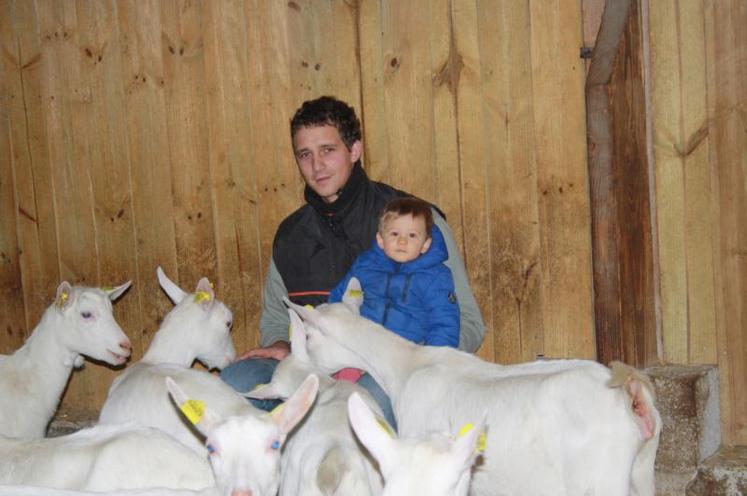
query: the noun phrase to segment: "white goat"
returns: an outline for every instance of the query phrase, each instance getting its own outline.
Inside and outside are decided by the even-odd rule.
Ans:
[[[306,348],[306,334],[300,318],[290,310],[291,354],[279,363],[269,384],[261,386],[250,392],[246,396],[259,399],[286,399],[310,373],[319,376],[319,392],[314,406],[302,423],[289,439],[282,453],[280,496],[357,496],[368,496],[381,494],[381,477],[369,457],[362,452],[347,422],[347,399],[356,392],[379,416],[383,417],[381,410],[365,389],[349,382],[335,380],[321,372],[309,359]]]
[[[116,489],[135,489],[153,487],[201,489],[215,486],[215,481],[207,459],[202,457],[159,430],[131,424],[123,425],[97,425],[65,436],[32,440],[0,439],[0,483],[62,489],[94,491],[108,491]]]
[[[204,372],[184,372],[198,359],[210,368],[223,368],[235,357],[235,351],[231,338],[232,313],[224,304],[216,299],[210,282],[204,277],[198,282],[195,293],[188,294],[167,278],[159,266],[157,273],[160,285],[176,305],[165,317],[143,358],[137,363],[130,366],[113,381],[101,411],[99,421],[108,424],[118,424],[132,422],[161,429],[201,454],[206,454],[203,444],[192,432],[192,427],[185,422],[169,400],[165,384],[165,377],[171,375],[188,389],[189,393],[210,402],[223,413],[229,414],[238,413],[244,410],[247,402],[216,378]],[[208,394],[202,390],[216,389]]]
[[[416,494],[426,494],[430,496],[466,496],[468,492],[472,467],[482,449],[481,441],[484,437],[482,426],[475,427],[471,424],[464,425],[456,439],[440,433],[436,433],[417,438],[397,438],[391,429],[386,429],[358,394],[354,392],[348,400],[348,410],[350,422],[358,438],[377,460],[386,482],[382,496],[402,496]]]
[[[206,438],[206,445],[219,489],[222,481],[231,481],[231,488],[222,487],[225,495],[229,494],[227,489],[232,489],[232,496],[273,496],[277,494],[280,475],[279,470],[281,449],[289,433],[305,416],[315,400],[319,384],[318,377],[312,374],[307,377],[287,401],[270,413],[259,413],[253,407],[243,414],[229,417],[220,413],[211,406],[205,407],[203,401],[193,399],[182,390],[169,378],[167,384],[170,393],[185,416],[189,418]]]
[[[23,485],[0,485],[0,493],[3,496],[102,496],[105,494],[107,496],[216,496],[216,488],[209,488],[199,491],[193,490],[158,488],[138,489],[106,491],[105,493],[97,491],[85,491],[62,489],[55,489],[41,486]]]
[[[98,425],[67,436],[37,440],[7,440],[0,437],[0,483],[33,488],[50,488],[85,491],[118,491],[129,489],[158,490],[158,494],[167,489],[191,489],[207,496],[253,496],[274,495],[277,490],[277,473],[273,487],[261,488],[253,479],[252,468],[260,458],[267,465],[277,465],[280,449],[286,433],[302,418],[314,400],[318,385],[317,378],[311,375],[289,400],[284,408],[273,415],[264,414],[270,420],[260,419],[253,413],[224,418],[199,400],[189,399],[182,389],[170,378],[166,379],[167,388],[184,413],[207,437],[210,453],[209,461],[159,430],[136,425]],[[255,439],[258,435],[265,441],[262,452],[257,450]],[[1,485],[0,494],[7,494]],[[276,429],[267,429],[271,423]]]
[[[74,366],[80,367],[83,363],[82,355],[114,365],[122,365],[131,353],[131,343],[113,317],[111,301],[115,300],[131,285],[130,281],[115,288],[106,290],[71,285],[67,282],[62,282],[57,289],[55,302],[47,308],[37,326],[21,348],[11,355],[0,357],[0,436],[35,438],[43,437],[47,426],[55,411]]]
[[[209,368],[221,369],[229,364],[235,357],[235,350],[231,339],[232,313],[221,301],[217,300],[211,283],[204,277],[199,280],[194,293],[186,293],[166,276],[162,269],[158,266],[157,273],[159,284],[176,306],[167,314],[140,363],[155,364],[167,363],[189,367],[197,359]]]
[[[580,360],[544,361],[508,366],[487,363],[472,355],[445,347],[418,346],[358,315],[362,294],[358,280],[352,280],[343,302],[310,309],[286,301],[306,322],[307,332],[319,334],[307,341],[312,359],[330,368],[355,367],[367,370],[389,395],[393,403],[400,433],[405,436],[416,436],[428,431],[441,431],[467,423],[476,412],[487,411],[488,432],[484,463],[473,476],[470,495],[571,495],[588,494],[654,496],[654,461],[662,422],[653,402],[653,389],[645,376],[624,364],[615,364],[612,371],[596,362]]]

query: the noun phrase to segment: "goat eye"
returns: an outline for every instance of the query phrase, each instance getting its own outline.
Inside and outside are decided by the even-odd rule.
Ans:
[[[88,311],[82,311],[80,315],[81,315],[81,317],[85,319],[89,319],[92,317],[92,313]]]
[[[232,322],[231,321],[227,321],[226,323],[226,327],[229,328],[231,328],[232,324]]]
[[[206,446],[207,450],[210,455],[214,454],[216,451],[212,444],[207,444]]]
[[[274,440],[271,445],[271,448],[275,450],[278,450],[280,447],[280,441],[278,440]]]

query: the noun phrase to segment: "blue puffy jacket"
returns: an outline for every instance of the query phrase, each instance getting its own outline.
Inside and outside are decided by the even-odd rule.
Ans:
[[[451,271],[442,263],[449,257],[441,231],[434,225],[432,229],[432,242],[428,251],[411,262],[399,263],[389,259],[375,241],[372,247],[360,255],[344,278],[330,293],[329,302],[341,301],[350,278],[354,276],[360,281],[364,294],[361,315],[380,324],[407,339],[419,344],[457,347],[459,343],[460,325],[459,306],[456,297]]]

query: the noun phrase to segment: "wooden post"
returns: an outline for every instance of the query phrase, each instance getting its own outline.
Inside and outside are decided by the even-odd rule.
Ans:
[[[597,358],[602,364],[618,359],[640,366],[651,364],[657,360],[653,250],[646,142],[646,113],[638,2],[616,1],[606,4],[586,83],[588,157],[591,201],[594,300]]]

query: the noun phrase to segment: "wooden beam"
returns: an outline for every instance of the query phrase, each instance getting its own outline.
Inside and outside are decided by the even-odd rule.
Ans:
[[[586,83],[588,158],[591,202],[594,301],[597,359],[604,364],[612,360],[622,360],[640,366],[657,361],[654,301],[653,247],[649,198],[648,163],[646,152],[645,98],[642,67],[640,22],[638,2],[617,1],[606,3],[598,38],[592,56]]]

